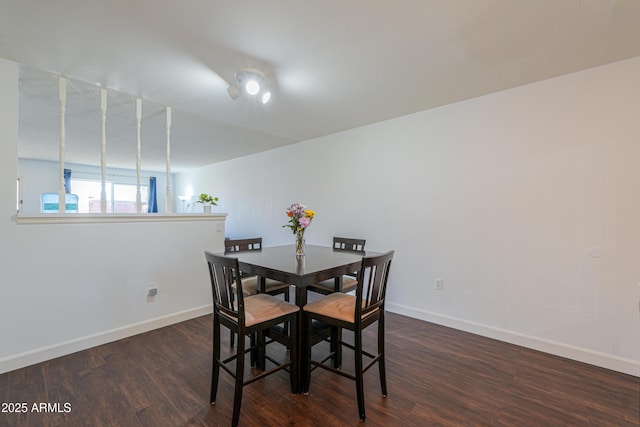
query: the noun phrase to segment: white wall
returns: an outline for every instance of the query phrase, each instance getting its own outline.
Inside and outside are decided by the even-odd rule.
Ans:
[[[211,292],[203,254],[204,249],[223,250],[224,218],[214,221],[181,220],[177,221],[82,224],[17,225],[15,216],[18,126],[18,64],[0,59],[0,199],[0,373],[22,366],[211,312]],[[157,283],[159,294],[153,299],[147,299],[147,289],[150,283]]]
[[[176,192],[192,187],[205,187],[221,198],[221,210],[229,213],[227,237],[263,236],[266,246],[292,242],[292,235],[280,226],[286,223],[285,209],[291,202],[304,202],[318,214],[305,235],[308,243],[329,244],[333,235],[364,237],[370,250],[396,249],[387,308],[405,314],[640,376],[640,340],[637,283],[640,279],[640,59],[636,58],[356,129],[177,175]],[[434,279],[444,279],[444,291],[434,290]],[[602,251],[602,257],[590,257],[589,250]]]

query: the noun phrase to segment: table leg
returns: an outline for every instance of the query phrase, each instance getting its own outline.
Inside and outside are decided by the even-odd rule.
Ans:
[[[305,317],[302,308],[307,302],[307,293],[305,287],[295,286],[295,304],[301,308],[300,313],[298,327],[298,341],[299,345],[298,360],[298,379],[299,385],[298,390],[300,393],[307,390],[306,383],[308,364],[308,357],[307,348],[308,344],[307,339],[307,328],[305,322]]]

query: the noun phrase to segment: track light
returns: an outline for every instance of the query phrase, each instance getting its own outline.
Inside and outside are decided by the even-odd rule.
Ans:
[[[260,85],[256,80],[252,79],[246,82],[245,87],[246,92],[250,95],[256,95],[260,90]]]
[[[236,86],[235,85],[231,85],[228,89],[228,93],[233,100],[235,100],[242,95],[242,93],[240,89]]]
[[[257,70],[249,69],[238,71],[235,76],[236,82],[228,88],[228,92],[232,99],[236,99],[244,94],[251,97],[258,96],[263,105],[264,104],[268,103],[271,97],[271,92],[265,89],[265,81],[264,74]]]

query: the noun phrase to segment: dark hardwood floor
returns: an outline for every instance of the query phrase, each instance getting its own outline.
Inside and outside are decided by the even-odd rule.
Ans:
[[[387,312],[387,358],[388,398],[381,397],[377,368],[365,373],[366,426],[640,426],[640,379]],[[223,373],[216,405],[208,403],[211,368],[211,316],[206,316],[0,375],[0,402],[7,411],[11,403],[28,403],[26,413],[0,413],[0,426],[229,426],[232,409],[233,387],[229,376]],[[242,426],[359,426],[354,383],[329,372],[316,370],[313,375],[309,395],[291,395],[286,372],[281,372],[245,387],[240,422]],[[33,404],[48,403],[50,412],[33,411]],[[345,370],[353,360],[349,351],[345,351]],[[366,337],[366,344],[374,345],[373,329]],[[222,340],[228,347],[229,333],[222,333]]]

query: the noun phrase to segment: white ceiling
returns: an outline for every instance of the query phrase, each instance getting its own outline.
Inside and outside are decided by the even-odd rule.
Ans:
[[[174,171],[201,166],[289,144],[640,55],[640,0],[269,0],[192,0],[170,1],[144,0],[0,0],[0,56],[23,64],[21,97],[20,156],[57,159],[59,127],[58,74],[79,80],[70,82],[67,114],[68,162],[99,163],[100,121],[98,85],[110,88],[107,118],[108,166],[135,168],[135,97],[143,97],[143,169],[163,170],[165,151],[164,105],[172,106],[171,157]],[[272,102],[264,106],[245,98],[232,100],[226,91],[238,70],[249,67],[260,69],[275,86]]]

